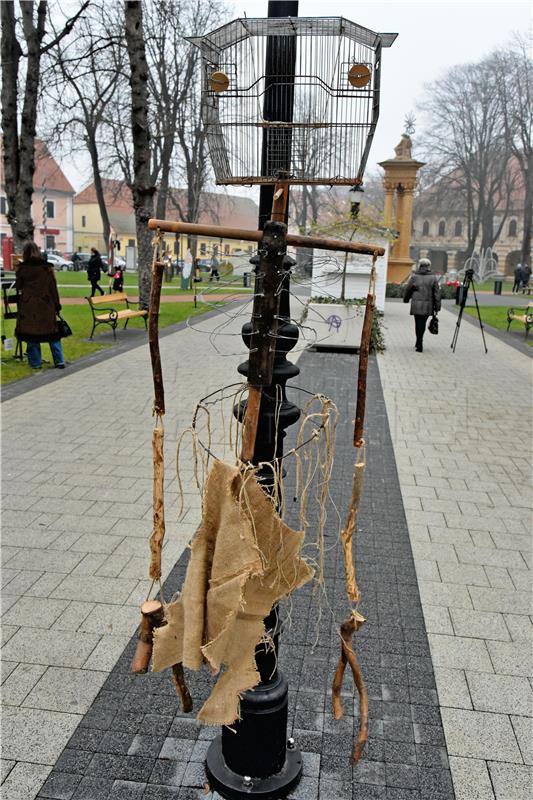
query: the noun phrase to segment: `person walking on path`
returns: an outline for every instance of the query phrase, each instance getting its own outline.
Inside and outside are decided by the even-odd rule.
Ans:
[[[87,270],[87,275],[91,285],[91,297],[94,297],[96,289],[98,290],[102,296],[105,293],[99,285],[99,282],[101,277],[101,273],[104,268],[99,252],[95,248],[91,248],[91,256],[88,263]]]
[[[518,293],[521,287],[522,282],[523,278],[523,272],[521,263],[518,263],[514,271],[514,282],[512,290],[512,294],[516,291]]]
[[[32,241],[25,244],[22,253],[23,259],[17,270],[15,284],[18,295],[15,335],[18,339],[27,343],[27,355],[30,366],[36,370],[41,370],[42,364],[41,343],[49,342],[55,367],[61,369],[65,369],[65,364],[56,317],[61,307],[54,270],[48,263],[36,244]]]
[[[424,258],[419,261],[417,269],[409,278],[403,297],[404,304],[411,301],[410,314],[415,317],[416,344],[414,349],[418,352],[423,352],[423,338],[428,317],[438,312],[441,307],[441,293],[437,278],[431,271],[431,263],[428,259]]]
[[[216,256],[217,255],[213,255],[211,259],[210,267],[211,271],[209,281],[211,282],[215,277],[218,283],[220,278],[219,273],[219,262]]]

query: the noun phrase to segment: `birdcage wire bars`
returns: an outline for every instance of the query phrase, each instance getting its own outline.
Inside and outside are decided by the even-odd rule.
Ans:
[[[361,182],[379,111],[381,49],[391,45],[397,35],[376,33],[343,18],[276,18],[235,20],[204,36],[190,39],[201,49],[203,69],[202,84],[203,118],[217,184],[273,184],[283,173],[294,184],[354,185]],[[349,79],[353,67],[369,70],[367,84],[354,85]],[[266,97],[271,90],[276,93],[276,111],[268,110]],[[282,41],[277,61],[272,61],[272,45]]]

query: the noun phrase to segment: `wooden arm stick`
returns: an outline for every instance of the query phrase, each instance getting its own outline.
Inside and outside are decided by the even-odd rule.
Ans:
[[[332,689],[332,702],[335,719],[340,719],[343,714],[341,698],[341,690],[346,664],[350,665],[354,681],[358,691],[360,716],[358,737],[354,746],[352,757],[352,764],[357,764],[361,756],[368,737],[368,695],[359,664],[353,649],[353,635],[361,627],[365,620],[358,612],[354,611],[348,620],[342,623],[340,631],[342,640],[341,653],[335,674]]]
[[[356,415],[354,429],[354,446],[359,449],[363,444],[363,436],[366,394],[368,362],[374,311],[374,296],[368,293],[366,304],[359,355]]]
[[[263,237],[262,231],[257,231],[220,226],[189,223],[166,220],[150,219],[148,224],[151,229],[158,229],[162,231],[217,238],[225,238],[250,241],[261,242]],[[294,234],[287,234],[286,242],[290,246],[348,252],[370,255],[383,256],[385,252],[384,247],[366,243],[305,236]]]
[[[151,659],[153,646],[153,632],[155,628],[160,627],[165,624],[163,607],[160,601],[154,600],[143,602],[141,609],[142,616],[138,634],[138,640],[131,668],[132,672],[136,674],[146,674]]]
[[[153,528],[150,540],[150,548],[151,554],[149,570],[149,577],[153,580],[161,580],[161,569],[162,549],[165,533],[164,498],[164,456],[163,451],[164,433],[162,425],[154,428],[152,438],[153,470]]]
[[[178,693],[183,711],[187,713],[193,710],[193,704],[191,696],[185,681],[182,663],[177,663],[172,668],[172,679]]]
[[[148,333],[154,390],[154,413],[159,416],[163,416],[165,412],[164,393],[158,331],[160,302],[164,264],[158,261],[156,256],[153,261],[150,300]]]

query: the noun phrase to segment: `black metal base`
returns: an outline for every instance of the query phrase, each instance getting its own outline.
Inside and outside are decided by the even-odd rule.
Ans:
[[[298,783],[302,772],[302,757],[299,749],[295,747],[286,750],[286,758],[283,768],[276,774],[262,778],[252,777],[248,778],[233,771],[226,765],[222,752],[222,737],[218,736],[212,743],[208,751],[206,761],[206,770],[211,790],[215,791],[228,800],[240,800],[251,797],[263,800],[284,800],[287,796]]]

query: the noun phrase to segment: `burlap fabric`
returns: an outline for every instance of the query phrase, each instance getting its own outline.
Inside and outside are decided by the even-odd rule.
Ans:
[[[159,671],[180,662],[197,671],[205,660],[215,674],[224,669],[210,696],[198,714],[198,719],[207,724],[232,724],[239,716],[239,694],[258,685],[260,677],[255,664],[255,648],[264,634],[264,619],[276,602],[309,580],[314,572],[300,556],[304,535],[287,527],[276,513],[272,500],[267,497],[251,473],[244,474],[236,467],[216,460],[207,478],[203,501],[203,518],[191,545],[192,550],[181,596],[166,608],[168,624],[155,631],[153,669]]]

